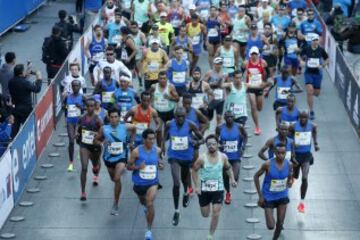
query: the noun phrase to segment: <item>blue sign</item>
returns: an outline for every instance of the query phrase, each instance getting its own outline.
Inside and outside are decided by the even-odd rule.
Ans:
[[[27,122],[23,126],[16,138],[13,142],[11,146],[12,167],[13,179],[14,199],[15,203],[17,203],[29,180],[31,176],[36,165],[36,145],[35,122],[35,115],[33,112],[28,118]]]

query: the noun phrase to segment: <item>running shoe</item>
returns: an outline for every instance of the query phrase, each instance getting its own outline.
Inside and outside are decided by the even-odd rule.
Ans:
[[[231,204],[232,199],[231,194],[231,192],[227,192],[225,196],[225,202],[224,200],[225,204]]]
[[[119,214],[119,209],[118,205],[114,204],[111,210],[111,215],[118,216]]]
[[[87,200],[87,196],[85,192],[82,192],[80,197],[80,201],[86,201]]]
[[[94,186],[98,186],[99,182],[99,177],[95,175],[94,177],[93,175],[93,184]]]
[[[67,169],[68,172],[73,172],[74,170],[74,164],[71,162],[70,162]]]
[[[261,133],[261,129],[258,127],[256,127],[255,129],[255,133],[254,131],[255,135],[260,135]]]
[[[175,226],[177,226],[179,222],[180,214],[179,212],[175,212],[173,217],[172,224]]]
[[[208,235],[207,240],[213,240],[213,239],[212,235]]]
[[[310,117],[309,115],[310,120],[315,120],[315,115],[314,111],[310,111]]]
[[[152,240],[153,238],[152,237],[152,233],[149,229],[147,232],[146,230],[145,236],[145,240]]]
[[[189,206],[189,202],[190,198],[189,200],[189,194],[184,194],[183,197],[183,207],[185,208]]]
[[[193,188],[192,187],[188,187],[188,191],[187,191],[189,196],[192,196],[193,192]]]
[[[305,211],[305,207],[304,203],[300,203],[297,208],[297,209],[300,213],[304,213]]]

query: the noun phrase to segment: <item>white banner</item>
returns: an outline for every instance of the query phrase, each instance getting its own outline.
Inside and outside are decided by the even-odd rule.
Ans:
[[[327,68],[327,70],[329,74],[332,81],[333,82],[335,82],[335,77],[336,59],[336,47],[337,45],[335,40],[329,31],[326,30],[325,49],[327,53],[329,56],[329,64]]]
[[[3,154],[3,155],[0,161],[0,228],[2,227],[14,206],[13,192],[12,185],[11,163],[11,155],[9,150]]]

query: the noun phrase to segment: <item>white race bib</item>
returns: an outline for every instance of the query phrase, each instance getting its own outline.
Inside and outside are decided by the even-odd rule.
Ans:
[[[289,95],[289,91],[292,89],[288,87],[279,87],[278,86],[277,91],[278,98],[282,100],[287,99],[288,95]]]
[[[191,106],[196,109],[197,109],[204,104],[204,95],[202,94],[197,94],[193,97],[192,98],[192,104]]]
[[[222,100],[224,96],[224,94],[223,89],[216,89],[213,91],[214,95],[214,99],[217,100]]]
[[[157,170],[157,166],[155,165],[146,165],[144,169],[140,169],[139,174],[140,177],[145,180],[154,180],[156,177]]]
[[[114,91],[109,91],[111,92],[102,92],[102,102],[104,103],[108,103],[112,102],[113,96]]]
[[[116,34],[116,36],[115,34],[112,38],[112,43],[120,43],[121,41],[121,35]]]
[[[200,42],[200,35],[195,35],[197,36],[193,36],[192,39],[192,44],[194,45],[198,45]]]
[[[128,55],[126,50],[125,49],[124,47],[121,51],[121,60],[127,60],[128,59]]]
[[[108,150],[111,155],[118,155],[122,154],[124,150],[123,147],[123,142],[113,142],[108,146]]]
[[[159,110],[167,109],[169,105],[169,100],[168,100],[163,97],[156,97],[154,101],[154,107]]]
[[[301,146],[307,146],[311,144],[311,142],[312,132],[295,132],[295,144]]]
[[[318,34],[314,33],[308,33],[305,35],[305,39],[307,42],[311,42],[312,41],[314,37],[318,36]]]
[[[98,52],[100,53],[96,53],[92,56],[92,60],[98,62],[103,59],[104,59],[104,53],[102,52]]]
[[[67,106],[67,116],[71,118],[77,117],[81,116],[81,112],[80,108],[79,108],[75,105],[73,104],[71,104]]]
[[[234,104],[233,106],[233,110],[232,108],[234,115],[243,115],[244,113],[244,106],[239,104]]]
[[[88,144],[92,145],[96,134],[95,132],[83,129],[82,132],[82,140],[81,138],[82,143],[87,144]]]
[[[218,37],[218,32],[216,28],[210,28],[208,32],[208,37]]]
[[[234,63],[233,58],[228,57],[224,57],[223,60],[223,67],[234,67]]]
[[[186,77],[186,72],[173,72],[173,82],[176,83],[185,83]]]
[[[142,134],[144,130],[148,128],[148,124],[146,123],[136,123],[136,133],[137,135],[141,135]]]
[[[182,22],[180,19],[176,18],[175,18],[172,20],[171,21],[172,26],[176,28],[180,26]]]
[[[307,66],[310,68],[318,68],[320,65],[320,59],[318,58],[309,58],[307,61]]]
[[[211,192],[218,191],[219,189],[219,181],[217,180],[209,180],[205,181],[202,181],[201,186],[201,190],[205,192]]]
[[[297,44],[290,44],[287,49],[287,53],[290,54],[295,53],[295,52],[297,48]]]
[[[283,122],[288,126],[292,125],[296,123],[296,121],[286,121],[282,120],[281,122],[283,123]]]
[[[285,161],[286,160],[290,161],[291,159],[292,152],[290,151],[286,151],[285,157]]]
[[[150,62],[148,66],[148,71],[153,72],[157,72],[159,70],[160,66],[161,65],[157,62]]]
[[[187,150],[189,145],[188,141],[188,137],[178,137],[175,136],[171,137],[171,146],[172,150],[177,151]]]
[[[260,86],[262,82],[262,75],[260,74],[250,74],[249,81],[250,79],[250,85],[253,87],[260,87]]]
[[[230,153],[237,152],[238,150],[238,141],[226,141],[224,145],[224,152]]]
[[[270,189],[271,192],[281,192],[286,190],[287,186],[287,178],[283,179],[273,179],[271,180]]]

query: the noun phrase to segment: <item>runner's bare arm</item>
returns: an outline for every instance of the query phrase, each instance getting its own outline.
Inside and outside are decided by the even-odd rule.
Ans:
[[[228,160],[227,156],[225,154],[221,153],[222,154],[222,158],[223,162],[224,162],[223,167],[226,172],[226,173],[229,177],[230,181],[230,184],[233,186],[231,187],[236,187],[236,183],[233,172],[232,167]]]
[[[265,161],[269,159],[269,158],[266,157],[265,154],[266,151],[273,148],[274,140],[273,138],[272,138],[268,140],[263,147],[262,147],[258,153],[258,157]]]

